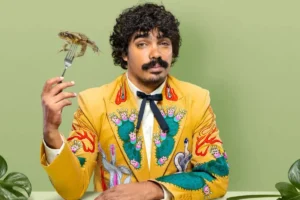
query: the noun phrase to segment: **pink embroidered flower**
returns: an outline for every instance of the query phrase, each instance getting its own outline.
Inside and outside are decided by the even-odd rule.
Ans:
[[[168,115],[169,117],[173,117],[175,112],[175,108],[173,107],[172,107],[168,109]]]
[[[167,157],[164,156],[162,157],[158,160],[158,164],[161,165],[162,165],[167,161]]]
[[[77,146],[73,145],[71,148],[71,150],[73,153],[77,153],[76,152],[79,148]]]
[[[123,121],[127,121],[128,119],[127,113],[125,112],[121,112],[120,114]]]
[[[211,194],[210,189],[208,186],[209,185],[205,185],[203,188],[203,192],[205,196],[207,196]]]
[[[158,147],[162,146],[161,145],[161,142],[159,138],[155,138],[154,141],[155,145]]]
[[[137,169],[141,167],[140,166],[139,162],[138,162],[133,159],[134,160],[129,161],[132,163],[130,164],[134,166],[133,167]]]
[[[74,153],[76,153],[81,147],[82,146],[80,141],[74,140],[73,145],[71,147],[71,151]]]
[[[122,121],[118,118],[115,116],[114,116],[111,118],[114,123],[118,126],[121,126],[122,125]]]
[[[178,122],[183,118],[184,114],[183,113],[179,113],[175,116],[174,121],[177,122]]]
[[[136,149],[138,152],[141,148],[141,141],[138,141],[136,145]]]
[[[137,116],[135,113],[132,113],[129,118],[129,121],[134,122],[136,120]]]
[[[220,152],[215,152],[214,155],[215,158],[220,158],[221,156]]]
[[[221,155],[220,151],[217,146],[211,146],[211,150],[210,151],[211,153],[216,159],[221,157]]]
[[[136,133],[134,132],[130,132],[130,134],[129,135],[131,144],[135,144],[136,142]]]
[[[160,137],[162,141],[166,139],[166,137],[167,133],[162,131],[161,130]]]

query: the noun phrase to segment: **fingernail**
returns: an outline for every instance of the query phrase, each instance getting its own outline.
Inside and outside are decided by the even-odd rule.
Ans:
[[[74,85],[76,83],[73,81],[71,81],[71,84]]]
[[[65,77],[60,77],[60,80],[63,80],[64,78]]]
[[[76,92],[75,94],[74,92],[74,96],[77,96]]]

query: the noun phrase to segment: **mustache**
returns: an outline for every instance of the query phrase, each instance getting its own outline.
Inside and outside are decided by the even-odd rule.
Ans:
[[[160,56],[159,58],[151,60],[150,62],[143,65],[142,64],[142,69],[145,70],[147,70],[154,67],[157,63],[158,64],[162,67],[166,69],[169,65],[166,61],[162,60],[162,59]]]

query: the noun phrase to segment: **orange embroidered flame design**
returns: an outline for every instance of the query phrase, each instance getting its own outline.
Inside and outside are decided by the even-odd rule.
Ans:
[[[199,131],[199,135],[197,138],[196,146],[195,150],[195,154],[198,156],[205,156],[207,153],[210,146],[214,144],[218,143],[222,144],[222,141],[216,138],[216,136],[212,136],[212,134],[219,130],[218,129],[216,126],[215,120],[215,116],[211,107],[212,106],[209,106],[207,112],[204,117],[205,118],[207,118],[209,114],[209,116],[211,116],[207,122],[204,122],[204,124],[203,128]]]
[[[121,104],[121,103],[126,101],[127,100],[126,91],[124,87],[122,86],[119,90],[116,97],[115,102],[117,105]],[[122,98],[122,89],[124,89],[124,93],[123,91],[124,95],[124,98]]]
[[[205,156],[207,154],[209,146],[213,144],[218,143],[222,144],[222,141],[218,139],[216,139],[216,136],[211,138],[209,138],[213,135],[212,134],[208,134],[200,137],[197,137],[196,147],[195,154],[198,156]],[[204,150],[200,151],[201,148],[206,146],[206,148]],[[212,131],[214,132],[217,130]]]
[[[165,95],[167,99],[173,101],[177,101],[178,99],[178,97],[174,90],[174,89],[169,86],[167,86],[165,90]],[[170,92],[170,97],[169,95]]]
[[[92,148],[87,147],[86,143],[82,141],[83,149],[85,152],[89,152],[93,153],[95,150],[95,135],[89,134],[93,137],[90,137],[86,131],[83,131],[83,134],[79,133],[81,132],[76,131],[77,135],[71,137],[66,140],[69,141],[70,141],[74,139],[75,138],[79,139],[77,140],[82,140],[87,139],[87,141],[92,145],[88,145],[88,146],[92,146]],[[73,124],[72,127],[74,128]]]

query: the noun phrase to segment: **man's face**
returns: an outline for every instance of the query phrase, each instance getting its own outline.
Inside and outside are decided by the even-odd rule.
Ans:
[[[132,81],[136,84],[141,84],[145,86],[150,85],[158,85],[162,83],[165,79],[169,72],[172,60],[172,44],[170,39],[165,37],[155,29],[147,33],[139,32],[134,34],[128,46],[128,54],[122,58],[127,61],[128,75],[131,81]],[[153,62],[157,60],[159,62]]]

